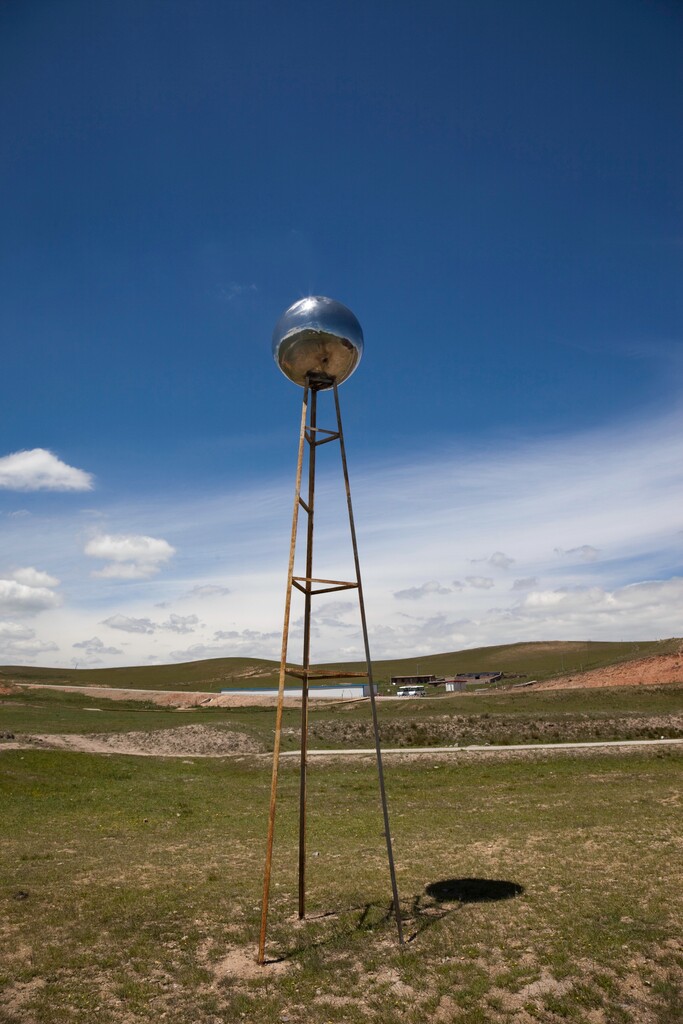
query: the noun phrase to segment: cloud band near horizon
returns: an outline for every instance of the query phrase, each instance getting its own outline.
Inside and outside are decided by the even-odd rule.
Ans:
[[[683,563],[683,467],[679,449],[683,417],[676,413],[628,428],[578,433],[574,436],[460,453],[443,451],[438,459],[383,466],[359,464],[351,437],[348,443],[354,501],[373,655],[385,658],[532,639],[651,639],[680,633]],[[102,664],[132,664],[236,655],[278,657],[293,484],[288,474],[260,486],[191,500],[167,494],[99,509],[104,523],[116,522],[117,531],[104,528],[66,562],[61,555],[83,530],[83,522],[66,513],[52,523],[51,547],[45,543],[44,526],[28,518],[6,523],[4,610],[9,624],[31,615],[32,637],[15,635],[4,657],[19,655],[18,642],[34,643],[38,660],[48,653],[53,664],[71,664],[76,644],[79,658]],[[314,658],[321,661],[357,659],[362,653],[359,628],[351,609],[321,600],[314,607]],[[341,579],[352,558],[344,513],[316,519],[316,575]],[[321,504],[339,485],[337,465],[319,460]],[[12,562],[28,564],[41,530],[41,566],[9,573]],[[291,658],[297,658],[297,626],[290,642]],[[481,563],[486,575],[472,574],[473,563]],[[92,576],[93,558],[105,564]],[[179,647],[178,633],[192,641]],[[59,590],[45,584],[62,579]]]

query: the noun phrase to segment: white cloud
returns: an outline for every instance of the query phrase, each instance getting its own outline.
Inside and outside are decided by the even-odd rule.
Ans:
[[[4,646],[3,651],[5,657],[12,656],[23,659],[28,658],[32,659],[39,655],[55,652],[59,650],[58,645],[51,641],[41,641],[37,639],[29,639],[25,640],[18,640]]]
[[[59,597],[51,589],[26,585],[15,580],[0,579],[0,613],[21,614],[33,614],[48,609],[57,607],[61,602]]]
[[[213,584],[204,584],[195,586],[184,595],[185,598],[199,598],[201,599],[225,596],[231,593],[230,589],[225,586]]]
[[[600,553],[600,550],[590,545],[585,544],[580,546],[575,547],[565,550],[556,546],[554,550],[557,555],[572,558],[577,558],[581,561],[586,562],[593,562],[597,560]]]
[[[518,641],[545,639],[590,639],[594,640],[651,639],[680,635],[680,608],[683,603],[683,578],[673,577],[666,580],[641,582],[611,589],[598,586],[562,588],[534,591],[509,608],[485,608],[470,618],[457,618],[444,614],[421,617],[407,616],[390,624],[370,625],[371,652],[376,659],[403,655],[413,656]],[[360,647],[352,656],[361,656]]]
[[[150,634],[154,632],[157,627],[149,618],[136,618],[120,614],[116,614],[102,621],[101,624],[126,632],[142,634]]]
[[[24,624],[18,623],[10,620],[0,621],[0,641],[8,640],[29,639],[35,636],[34,630]]]
[[[515,559],[507,555],[501,551],[495,551],[490,557],[470,559],[471,564],[486,563],[498,568],[506,570],[513,564],[515,563]]]
[[[58,586],[61,581],[45,572],[38,570],[33,567],[26,567],[15,570],[11,575],[13,579],[20,583],[30,587],[42,587],[53,588]]]
[[[179,634],[194,633],[194,627],[199,624],[199,618],[195,615],[182,616],[172,613],[166,621],[160,624],[159,629],[166,630]]]
[[[330,617],[344,616],[351,612],[358,610],[359,606],[358,602],[341,600],[329,600],[326,602],[322,601],[318,603],[321,614]]]
[[[170,652],[170,658],[174,661],[182,662],[194,660],[244,655],[253,657],[276,658],[280,655],[281,637],[280,631],[266,632],[256,630],[246,629],[226,631],[222,630],[214,632],[214,642],[196,643],[187,648]]]
[[[576,587],[534,591],[528,594],[521,603],[510,610],[509,616],[528,631],[545,633],[549,625],[563,638],[589,636],[593,638],[659,638],[663,636],[680,635],[680,608],[683,603],[683,577],[673,577],[665,580],[645,581],[611,589],[599,586]]]
[[[443,614],[423,617],[407,617],[400,622],[392,625],[372,625],[369,631],[372,655],[375,659],[386,658],[398,655],[420,656],[460,648],[468,644],[470,637],[467,620],[455,619]],[[356,652],[349,652],[349,657],[360,657],[361,653],[360,644]]]
[[[85,548],[86,555],[110,562],[92,575],[102,578],[131,580],[148,578],[157,574],[165,563],[175,554],[175,550],[166,540],[145,535],[123,534],[115,535],[101,534],[88,541]]]
[[[113,647],[107,647],[99,637],[93,637],[87,640],[71,644],[74,648],[83,649],[87,655],[117,655],[123,653],[121,649]]]
[[[420,599],[431,594],[438,594],[443,595],[451,593],[450,588],[442,586],[440,582],[436,580],[430,580],[420,586],[409,588],[394,592],[394,597],[401,600],[413,600]]]
[[[353,461],[353,494],[373,657],[408,656],[475,646],[542,639],[643,639],[681,633],[681,596],[677,579],[683,559],[683,463],[679,455],[683,415],[675,411],[656,421],[523,444],[500,443],[468,453],[441,451],[428,463],[422,456],[359,466]],[[60,648],[52,663],[68,665],[72,642],[95,636],[109,620],[149,623],[152,633],[127,628],[123,655],[99,654],[109,664],[136,664],[236,655],[278,658],[285,583],[286,552],[291,520],[291,480],[288,472],[280,480],[213,495],[145,497],[136,504],[106,510],[107,520],[120,523],[120,538],[173,537],[184,557],[150,562],[103,541],[81,561],[73,543],[83,526],[83,515],[63,512],[50,518],[3,519],[4,561],[16,566],[54,566],[70,601],[58,611],[50,587],[28,587],[0,608],[12,620],[42,608],[40,642],[55,642]],[[328,520],[325,499],[339,492],[338,466],[328,472],[320,455],[315,575],[343,579],[353,570],[344,515]],[[312,657],[320,662],[362,657],[356,614],[324,606],[323,599],[313,603],[315,634]],[[97,569],[144,580],[144,606],[140,605],[140,588],[120,588],[115,605],[102,605],[112,590],[89,580],[81,563],[101,556]],[[183,623],[194,632],[182,652],[168,611],[182,602],[183,620],[196,612],[201,621]],[[491,558],[516,558],[504,588],[499,585],[507,568]],[[153,580],[148,567],[166,565],[169,571]],[[392,595],[408,588],[421,596],[396,600]],[[296,594],[292,622],[297,623],[303,598]],[[21,585],[8,571],[2,588]],[[301,651],[294,629],[291,658]],[[217,592],[229,579],[232,595]],[[422,618],[405,616],[411,610],[426,611]],[[475,567],[472,556],[487,554]]]
[[[148,618],[137,618],[120,614],[114,615],[102,621],[103,625],[126,632],[138,634],[151,634],[161,631],[168,631],[181,634],[191,633],[199,623],[199,618],[195,615],[180,616],[172,613],[165,622],[157,623]]]
[[[257,287],[255,283],[243,284],[233,281],[228,284],[220,287],[219,294],[225,300],[231,303],[240,298],[257,292]]]
[[[0,622],[0,658],[6,663],[24,664],[28,659],[29,663],[38,656],[44,654],[53,653],[59,650],[57,644],[51,641],[44,641],[37,638],[33,629],[21,623],[7,620]]]
[[[488,559],[489,563],[495,567],[507,570],[516,560],[506,555],[501,551],[497,551]]]
[[[474,576],[467,576],[465,579],[468,585],[476,589],[486,590],[492,588],[494,585],[494,580],[488,577]]]
[[[538,579],[535,577],[527,577],[515,579],[511,588],[514,591],[523,591],[530,590],[538,586]]]
[[[92,572],[92,576],[96,578],[107,579],[130,580],[138,580],[147,579],[158,573],[159,567],[151,566],[150,564],[142,565],[134,563],[111,563],[100,569]]]
[[[66,464],[50,451],[42,448],[19,451],[0,458],[0,488],[17,491],[37,491],[41,490],[62,491],[87,491],[93,488],[93,478],[91,474]]]
[[[334,629],[356,629],[359,621],[359,606],[358,602],[340,600],[318,601],[315,606],[315,622],[322,627]],[[353,615],[355,621],[349,622],[345,620],[348,615]]]

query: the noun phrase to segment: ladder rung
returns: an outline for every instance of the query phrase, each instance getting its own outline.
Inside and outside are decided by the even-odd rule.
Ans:
[[[347,583],[309,591],[311,595],[317,595],[341,591],[351,589],[358,589],[358,584],[354,583]]]
[[[357,587],[357,583],[345,581],[308,577],[297,577],[292,577],[293,582],[298,581],[304,583],[316,583],[331,584],[336,586],[353,587]]]

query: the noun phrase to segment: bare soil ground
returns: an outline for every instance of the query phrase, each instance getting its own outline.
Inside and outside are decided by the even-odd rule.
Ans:
[[[83,734],[17,734],[12,740],[0,739],[0,750],[55,750],[105,755],[116,754],[149,757],[180,758],[211,758],[262,755],[269,759],[272,755],[253,737],[216,726],[192,725],[163,730],[153,730],[145,732]],[[432,751],[421,749],[412,752],[409,747],[400,751],[384,749],[384,754],[401,763],[408,761],[451,761],[455,759],[464,763],[494,758],[506,760],[532,760],[538,757],[556,756],[558,751],[541,743],[534,743],[525,748],[496,746],[447,751],[437,748]],[[577,745],[576,750],[565,749],[566,756],[593,756],[594,750]],[[316,752],[316,763],[337,759],[338,751],[330,750],[323,754]],[[604,756],[623,753],[623,749],[606,747],[600,751]],[[375,756],[374,751],[368,748],[362,755],[372,761]],[[671,738],[671,744],[682,741]],[[290,752],[298,757],[298,750]]]
[[[163,707],[190,708],[199,706],[208,707],[243,707],[252,706],[275,707],[277,700],[276,695],[270,696],[259,694],[252,694],[248,691],[228,694],[220,694],[192,691],[169,691],[113,688],[115,687],[76,686],[26,683],[22,682],[21,689],[49,689],[86,695],[90,697],[129,701],[134,700],[149,702]],[[295,698],[287,698],[284,706],[298,706],[299,700]]]
[[[196,724],[167,729],[118,733],[78,734],[47,734],[17,735],[14,740],[2,742],[2,749],[27,749],[66,750],[90,753],[177,757],[212,757],[228,755],[261,753],[264,749],[259,742],[246,734],[219,726],[207,726]]]
[[[592,688],[643,685],[658,685],[683,681],[683,650],[675,654],[664,654],[599,668],[578,674],[568,675],[536,684],[528,689],[539,690],[577,688]]]

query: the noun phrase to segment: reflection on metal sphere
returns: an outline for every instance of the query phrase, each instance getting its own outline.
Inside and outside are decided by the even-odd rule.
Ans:
[[[296,302],[285,311],[277,322],[273,335],[273,355],[282,372],[295,383],[301,386],[309,385],[317,390],[324,390],[341,383],[351,375],[359,363],[364,346],[362,329],[354,314],[344,305],[332,299],[320,296],[310,296]]]

